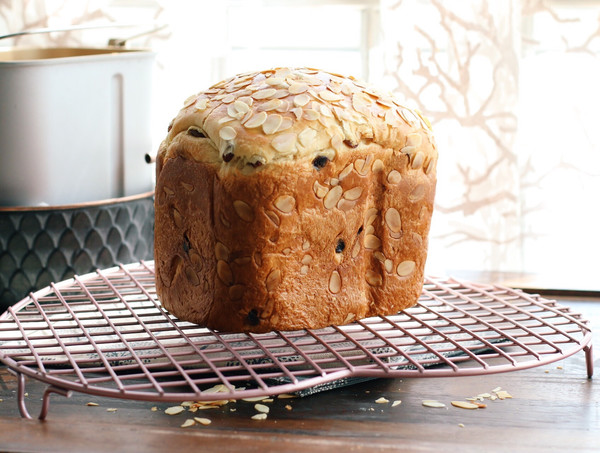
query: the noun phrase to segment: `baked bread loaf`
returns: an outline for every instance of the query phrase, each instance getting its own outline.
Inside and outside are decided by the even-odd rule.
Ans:
[[[259,332],[342,325],[367,316],[392,314],[415,304],[421,292],[435,188],[437,153],[430,124],[421,114],[351,78],[307,68],[280,68],[235,76],[189,98],[171,125],[158,153],[155,207],[155,263],[157,294],[164,308],[179,318],[222,331],[244,331]]]

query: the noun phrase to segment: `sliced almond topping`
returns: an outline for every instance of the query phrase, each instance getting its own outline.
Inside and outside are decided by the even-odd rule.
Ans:
[[[316,130],[309,127],[308,127],[298,134],[298,139],[301,145],[305,147],[310,147],[313,143],[315,140],[317,136],[317,132]]]
[[[379,261],[383,263],[385,260],[386,259],[384,254],[380,251],[375,251],[373,254],[374,258],[375,258]]]
[[[196,101],[195,106],[196,110],[202,111],[206,109],[207,108],[209,103],[209,99],[207,98],[201,98]]]
[[[258,413],[251,417],[252,420],[263,420],[267,419],[267,414],[265,413]]]
[[[322,115],[329,118],[333,118],[333,114],[329,108],[329,107],[324,104],[320,104],[319,108],[321,115]]]
[[[217,123],[220,125],[225,123],[233,121],[236,118],[229,116],[225,116],[221,118],[220,118]]]
[[[309,121],[313,121],[317,120],[321,117],[320,116],[319,112],[313,109],[306,109],[305,108],[303,118]]]
[[[276,213],[270,210],[265,210],[265,214],[278,228],[280,225],[280,219]]]
[[[274,76],[267,78],[265,81],[265,83],[271,86],[287,86],[287,84],[283,78],[277,77],[272,77]]]
[[[303,109],[301,107],[297,107],[290,110],[293,112],[296,117],[296,119],[300,119],[302,117],[303,113]]]
[[[375,287],[380,286],[383,284],[383,279],[381,275],[373,271],[369,270],[366,273],[365,278],[368,284]]]
[[[261,126],[266,121],[267,117],[267,113],[265,112],[260,112],[258,113],[253,115],[249,120],[244,123],[245,128],[253,128]]]
[[[342,187],[338,185],[332,188],[325,196],[323,201],[325,209],[331,209],[336,206],[337,203],[340,199],[342,197],[343,191]]]
[[[406,145],[408,146],[412,146],[419,147],[422,143],[422,138],[421,134],[417,133],[412,133],[407,135],[407,140]]]
[[[230,104],[227,109],[228,116],[232,118],[239,119],[244,118],[242,117],[246,114],[243,112],[241,112],[237,110],[233,104]]]
[[[252,110],[248,110],[244,116],[240,121],[243,125],[244,124],[253,116],[254,111]]]
[[[274,269],[276,270],[271,271],[267,277],[266,280],[266,285],[267,291],[271,292],[277,288],[281,282],[281,271],[278,269]]]
[[[351,173],[353,169],[353,164],[348,164],[342,171],[338,176],[338,180],[341,181]]]
[[[215,246],[215,256],[218,260],[222,260],[227,261],[229,256],[229,249],[222,243],[218,241]]]
[[[267,88],[253,92],[251,96],[256,100],[266,99],[271,97],[276,94],[277,90],[273,88]]]
[[[270,135],[276,132],[280,126],[282,122],[283,118],[280,114],[270,114],[262,124],[262,128],[265,134]]]
[[[224,126],[219,132],[219,136],[224,140],[231,140],[235,138],[237,134],[236,130],[233,127],[229,126]]]
[[[286,89],[279,89],[270,97],[274,99],[279,99],[287,97],[289,94],[288,90]]]
[[[410,260],[405,260],[400,263],[397,267],[396,271],[398,275],[402,277],[406,277],[412,274],[416,268],[416,264],[414,261]]]
[[[306,94],[300,94],[296,96],[295,96],[293,100],[294,105],[299,106],[297,107],[302,107],[309,103],[310,101],[310,97]]]
[[[330,102],[340,101],[340,100],[344,99],[344,96],[334,93],[328,90],[324,90],[320,92],[319,91],[319,96],[324,100]]]
[[[349,313],[346,317],[343,323],[343,324],[347,324],[353,321],[356,317],[357,316],[353,313]]]
[[[292,196],[288,195],[283,195],[275,199],[274,204],[281,212],[288,213],[292,212],[294,208],[296,203],[296,199]]]
[[[354,164],[355,169],[359,175],[360,174],[362,176],[366,175],[368,171],[368,161],[364,159],[357,159]]]
[[[333,149],[337,152],[341,152],[344,148],[343,141],[343,137],[340,135],[336,133],[331,138],[331,145]]]
[[[249,107],[253,106],[254,100],[252,97],[248,96],[242,96],[238,98],[238,101],[248,104],[246,105]],[[243,92],[238,93],[241,95],[242,93]],[[243,108],[242,106],[241,108]]]
[[[328,189],[317,181],[315,181],[313,185],[313,190],[315,194],[318,198],[323,198],[328,193]]]
[[[279,152],[284,154],[288,154],[296,151],[297,134],[293,133],[287,133],[278,135],[272,140],[271,144],[273,148]]]
[[[393,270],[393,261],[390,259],[386,259],[384,262],[384,266],[386,271],[390,274]]]
[[[232,103],[236,98],[234,94],[229,94],[227,95],[221,99],[221,103],[222,102],[226,104]]]
[[[387,177],[387,181],[391,184],[395,184],[399,183],[402,179],[401,173],[396,170],[391,170],[388,175]]]
[[[247,113],[249,111],[250,107],[247,103],[240,100],[236,100],[234,103],[234,106],[238,112],[246,114],[244,113]]]
[[[303,93],[308,89],[308,85],[304,83],[296,82],[292,82],[289,87],[288,90],[290,94],[298,94]]]
[[[191,267],[187,266],[185,268],[185,272],[186,276],[190,283],[194,286],[198,286],[200,283],[199,277]]]
[[[245,202],[241,200],[234,200],[233,205],[234,209],[239,217],[246,222],[250,222],[254,220],[254,212],[251,206]]]
[[[341,289],[342,282],[341,277],[338,271],[333,271],[330,276],[329,283],[329,289],[332,293],[337,294]]]
[[[371,168],[373,172],[378,172],[383,170],[384,168],[384,164],[382,160],[378,159],[376,159],[373,163],[372,168]]]
[[[293,120],[290,118],[283,118],[283,119],[279,127],[276,132],[281,132],[286,130],[292,127],[293,125]]]
[[[348,200],[343,198],[339,200],[337,204],[337,208],[345,212],[349,211],[355,207],[358,201],[356,200]]]
[[[401,124],[400,119],[394,110],[390,109],[385,114],[385,122],[396,127],[400,126]]]
[[[424,153],[419,151],[414,156],[412,160],[412,164],[411,165],[412,169],[419,169],[423,166],[424,158]]]
[[[401,153],[411,155],[416,152],[417,148],[414,146],[406,146],[400,149]]]
[[[397,233],[401,231],[402,224],[401,222],[401,218],[400,214],[397,209],[393,208],[388,208],[385,213],[385,221],[390,230]]]
[[[181,228],[183,225],[183,217],[179,211],[175,208],[173,208],[173,218],[175,225],[179,228]]]
[[[278,99],[272,99],[268,101],[267,101],[260,105],[257,109],[259,111],[269,111],[274,110],[281,106],[283,102],[282,100]]]
[[[425,171],[426,174],[428,175],[432,172],[435,167],[435,160],[433,159],[431,159],[427,165]]]
[[[181,185],[186,191],[191,192],[194,190],[194,186],[191,184],[186,183],[182,181],[180,183]]]
[[[424,184],[418,184],[411,192],[408,197],[409,201],[414,202],[416,202],[420,200],[424,197],[425,193],[425,188]]]
[[[230,287],[233,283],[233,275],[230,267],[228,263],[222,260],[217,260],[217,275],[223,284]]]
[[[368,249],[375,250],[381,247],[381,243],[380,239],[376,236],[372,234],[367,234],[366,236],[365,234],[364,245],[366,249]]]
[[[357,200],[362,195],[363,189],[362,187],[358,186],[343,192],[343,197],[348,200]]]
[[[378,212],[377,208],[372,207],[367,210],[365,214],[366,223],[367,225],[372,224],[377,216]]]
[[[410,109],[404,108],[400,108],[399,107],[398,112],[404,120],[408,125],[413,126],[416,124],[414,123],[419,123],[419,119]]]

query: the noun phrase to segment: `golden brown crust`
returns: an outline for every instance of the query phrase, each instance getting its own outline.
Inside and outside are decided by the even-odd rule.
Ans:
[[[234,78],[192,98],[176,118],[157,158],[155,257],[158,295],[164,307],[179,318],[224,331],[250,331],[289,330],[343,324],[372,315],[394,313],[415,303],[421,290],[435,187],[435,168],[437,154],[429,125],[419,114],[403,108],[388,98],[377,98],[352,81],[321,72],[283,69]],[[268,119],[276,102],[262,109],[275,84],[278,90],[288,90],[288,95],[275,98],[293,104],[296,90],[312,98],[295,102],[320,113],[318,117],[298,111],[278,113],[283,119],[290,118],[292,125],[282,132],[245,127],[243,123],[264,112]],[[229,106],[248,95],[243,90],[254,84],[259,85],[251,107],[242,118],[227,119]],[[292,77],[310,75],[312,93]],[[338,96],[319,94],[340,80]],[[287,74],[285,89],[280,74]],[[266,122],[263,114],[255,123]],[[264,82],[277,77],[276,84]]]

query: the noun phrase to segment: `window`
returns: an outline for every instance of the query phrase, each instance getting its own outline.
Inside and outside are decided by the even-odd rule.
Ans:
[[[596,206],[600,187],[600,60],[600,0],[564,1],[509,0],[505,1],[466,0],[447,2],[432,0],[239,0],[176,2],[123,0],[72,2],[53,0],[16,1],[0,12],[0,31],[15,31],[29,27],[112,20],[118,22],[153,21],[169,23],[169,31],[130,43],[141,48],[148,45],[158,52],[156,102],[156,147],[164,135],[165,127],[188,95],[236,73],[283,65],[308,65],[360,77],[395,92],[409,107],[418,107],[432,120],[440,148],[437,203],[430,240],[430,272],[444,272],[455,269],[544,273],[552,286],[599,287],[600,211]],[[52,43],[90,44],[90,35],[53,35]],[[106,33],[98,43],[106,44]]]

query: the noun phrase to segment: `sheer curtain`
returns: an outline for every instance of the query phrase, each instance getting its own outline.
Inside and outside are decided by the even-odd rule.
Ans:
[[[430,243],[430,267],[434,269],[483,269],[532,272],[546,275],[549,285],[600,288],[598,256],[600,252],[598,195],[600,188],[600,1],[576,2],[509,0],[495,3],[478,0],[382,0],[381,11],[385,65],[380,77],[390,89],[397,92],[410,104],[424,110],[434,125],[440,151],[437,205]]]
[[[150,46],[157,51],[155,142],[161,140],[166,125],[188,95],[234,72],[259,68],[241,68],[247,65],[266,66],[296,62],[357,75],[395,92],[407,105],[421,109],[432,121],[439,146],[438,191],[429,249],[428,271],[436,274],[458,269],[529,272],[547,275],[549,285],[600,288],[599,270],[600,110],[600,0],[575,1],[557,0],[335,0],[302,2],[290,0],[239,1],[125,0],[7,0],[0,5],[0,33],[29,28],[103,21],[169,23],[169,30],[131,43],[137,47]],[[92,31],[17,39],[0,45],[105,45],[107,32]],[[302,33],[272,24],[293,24],[292,17],[313,23]]]

